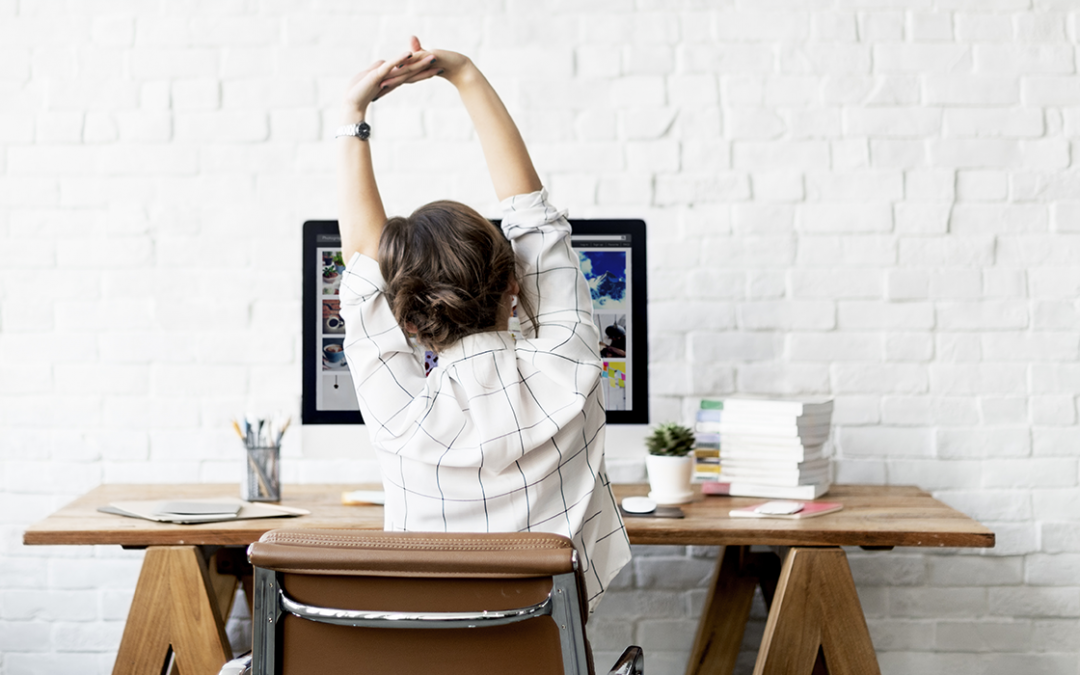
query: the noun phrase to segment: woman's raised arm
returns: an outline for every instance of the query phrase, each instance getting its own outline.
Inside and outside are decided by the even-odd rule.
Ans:
[[[386,215],[375,179],[365,120],[368,107],[373,100],[390,91],[386,81],[392,76],[410,78],[429,70],[434,58],[426,54],[416,59],[411,51],[391,61],[378,61],[366,70],[359,73],[350,80],[344,96],[342,126],[337,132],[339,176],[339,210],[338,215],[344,259],[349,261],[356,251],[375,259]]]
[[[495,90],[471,60],[467,60],[451,81],[456,87],[477,131],[497,197],[501,201],[513,196],[538,191],[542,186],[527,149],[516,125]]]
[[[371,150],[363,129],[357,126],[364,124],[368,107],[373,101],[405,84],[441,75],[456,87],[478,134],[498,200],[539,190],[542,186],[519,130],[493,87],[470,59],[458,53],[444,50],[423,50],[417,37],[412,37],[410,51],[391,61],[379,61],[352,78],[346,90],[343,107],[343,137],[339,139],[339,223],[345,260],[349,260],[356,251],[375,259],[386,216],[372,168]]]
[[[470,59],[458,53],[442,50],[423,50],[418,39],[413,36],[411,44],[414,55],[409,63],[433,55],[436,62],[429,67],[429,71],[418,75],[407,73],[392,76],[387,82],[390,88],[428,76],[439,75],[455,86],[478,134],[495,191],[500,201],[512,196],[534,192],[542,186],[519,130],[493,87]]]

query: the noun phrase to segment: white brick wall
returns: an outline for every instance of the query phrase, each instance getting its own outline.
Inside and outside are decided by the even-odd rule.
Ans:
[[[208,3],[0,0],[0,675],[109,673],[141,559],[113,548],[27,548],[20,545],[21,529],[98,483],[234,480],[239,472],[226,418],[247,410],[298,409],[299,224],[334,215],[331,131],[341,82],[378,55],[398,50],[409,33],[476,56],[515,113],[557,201],[581,216],[641,216],[650,223],[653,417],[689,419],[698,397],[738,392],[835,395],[839,476],[846,481],[918,485],[996,529],[995,551],[851,553],[852,565],[884,673],[1076,673],[1080,650],[1080,164],[1079,1],[1071,0],[505,0],[384,2],[289,0]],[[449,88],[439,83],[398,93],[375,105],[373,146],[389,210],[404,212],[429,199],[454,196],[492,213],[494,204],[476,141]],[[652,673],[682,673],[716,550],[640,547],[595,621],[591,636],[602,663],[631,641],[645,645]],[[350,458],[350,449],[301,448],[294,437],[285,469],[290,480],[362,480],[371,466]],[[759,599],[738,670],[749,673],[765,615]],[[615,474],[640,478],[640,450],[611,450]]]

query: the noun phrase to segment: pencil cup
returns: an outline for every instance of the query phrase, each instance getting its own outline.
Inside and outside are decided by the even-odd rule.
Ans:
[[[280,446],[270,446],[246,448],[247,457],[245,479],[241,485],[241,497],[246,501],[280,502],[280,472],[279,468]]]

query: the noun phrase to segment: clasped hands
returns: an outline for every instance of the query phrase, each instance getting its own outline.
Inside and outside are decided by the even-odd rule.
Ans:
[[[410,40],[410,50],[391,60],[379,60],[353,77],[349,82],[344,97],[344,104],[349,112],[364,112],[370,103],[385,96],[400,86],[440,76],[454,83],[472,62],[462,54],[445,50],[429,50],[423,49],[418,38],[414,36]]]

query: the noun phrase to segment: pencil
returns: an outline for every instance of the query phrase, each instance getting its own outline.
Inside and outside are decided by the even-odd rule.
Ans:
[[[264,472],[250,450],[247,453],[249,463],[256,476],[257,481],[262,490],[262,495],[266,497],[272,496],[268,483],[268,480],[265,475]]]
[[[282,438],[285,432],[288,428],[291,422],[291,417],[285,419],[285,421],[283,425],[276,435],[275,444],[280,446]]]

